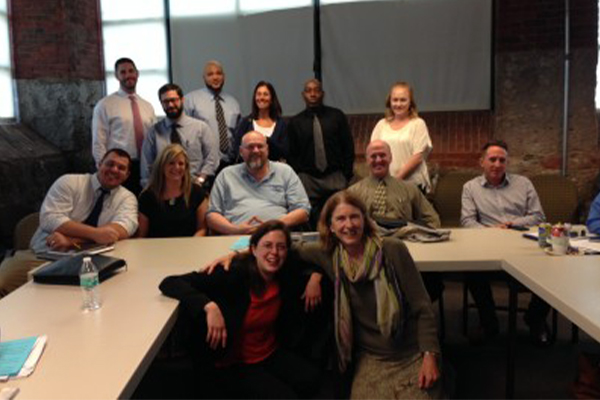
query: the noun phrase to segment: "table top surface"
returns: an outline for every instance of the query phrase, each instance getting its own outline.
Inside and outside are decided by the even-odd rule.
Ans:
[[[558,311],[598,341],[600,341],[600,256],[578,256],[516,257],[512,256],[505,259],[503,263],[503,268],[516,279],[534,292]]]
[[[44,334],[48,335],[47,347],[34,373],[28,378],[0,383],[0,388],[8,386],[21,388],[18,399],[41,398],[47,399],[94,398],[121,398],[130,396],[169,332],[176,317],[177,301],[162,296],[157,286],[166,275],[183,273],[202,268],[206,263],[227,252],[238,237],[207,237],[201,238],[151,239],[134,239],[118,242],[110,255],[126,259],[129,269],[100,284],[103,307],[95,312],[84,313],[81,309],[82,298],[79,287],[43,285],[30,282],[0,301],[0,327],[3,341]],[[496,229],[455,229],[452,233],[449,241],[438,243],[406,243],[420,270],[444,271],[500,270],[505,259],[519,266],[522,259],[555,263],[554,258],[545,255],[536,242],[523,238],[521,232]],[[588,263],[590,271],[594,264],[585,257],[578,257]],[[600,306],[598,306],[598,318],[594,320],[600,327]],[[544,275],[540,266],[540,276]]]

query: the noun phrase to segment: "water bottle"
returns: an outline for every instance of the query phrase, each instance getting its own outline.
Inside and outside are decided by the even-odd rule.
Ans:
[[[87,311],[92,311],[100,308],[101,304],[99,288],[99,282],[98,271],[96,267],[93,263],[90,257],[84,257],[80,273],[80,285],[83,295],[83,303],[82,308]]]

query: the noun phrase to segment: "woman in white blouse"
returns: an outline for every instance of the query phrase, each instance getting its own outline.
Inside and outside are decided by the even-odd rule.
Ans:
[[[392,161],[390,165],[390,174],[398,179],[406,180],[418,186],[425,194],[432,190],[427,167],[425,160],[432,149],[431,142],[426,124],[418,115],[412,89],[408,83],[398,82],[392,86],[386,100],[385,117],[378,122],[371,135],[371,140],[382,140],[388,143],[392,152]]]

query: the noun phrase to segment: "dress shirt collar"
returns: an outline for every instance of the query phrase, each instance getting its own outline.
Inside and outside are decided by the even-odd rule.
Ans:
[[[101,188],[101,185],[98,178],[98,173],[94,173],[91,179],[91,183],[94,194],[94,198],[95,196],[96,198],[99,193],[99,189]],[[109,196],[118,188],[113,188],[108,192],[108,196]]]
[[[129,96],[135,96],[138,100],[139,98],[139,96],[135,92],[130,94],[126,92],[121,88],[120,87],[116,93],[120,96],[125,98],[129,98]]]
[[[179,127],[183,127],[189,119],[185,113],[185,110],[177,120],[174,120],[167,117],[164,118],[166,126],[166,127],[170,129],[175,123]]]
[[[495,187],[499,188],[503,188],[509,185],[510,183],[510,178],[508,173],[505,173],[503,181],[497,186],[495,186],[489,183],[483,174],[480,178],[480,185],[485,188],[495,188]]]

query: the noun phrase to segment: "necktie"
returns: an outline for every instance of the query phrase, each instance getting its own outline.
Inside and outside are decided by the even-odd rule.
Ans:
[[[136,96],[130,94],[129,97],[131,104],[133,119],[133,123],[135,135],[136,145],[138,151],[138,155],[141,154],[141,148],[143,143],[144,135],[144,129],[140,112],[139,107]]]
[[[372,205],[373,214],[376,215],[383,216],[386,212],[386,202],[387,194],[386,185],[384,180],[380,180],[378,185],[375,191],[373,204]]]
[[[171,125],[171,134],[170,136],[171,144],[181,144],[181,138],[177,130],[180,124],[174,123]]]
[[[322,173],[327,167],[327,161],[325,151],[322,129],[320,122],[316,114],[315,113],[313,120],[313,134],[315,157],[315,165],[318,170]]]
[[[224,112],[221,104],[222,98],[218,95],[214,95],[215,105],[215,110],[219,133],[219,139],[220,151],[223,153],[227,153],[229,149],[229,140],[227,134],[227,126],[225,122]]]
[[[99,217],[101,213],[103,206],[104,197],[111,192],[105,188],[100,188],[100,194],[95,203],[93,208],[91,212],[88,216],[83,223],[92,226],[97,227]]]

